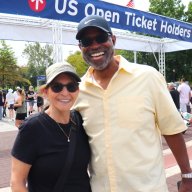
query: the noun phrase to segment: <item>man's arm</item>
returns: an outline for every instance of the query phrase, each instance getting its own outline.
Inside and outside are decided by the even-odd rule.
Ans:
[[[192,170],[190,166],[189,159],[186,146],[185,143],[182,133],[178,133],[180,134],[170,135],[164,135],[164,137],[174,156],[180,168],[182,174],[191,173],[192,173]],[[190,179],[182,179],[182,184],[180,188],[179,192],[192,192],[192,178]]]

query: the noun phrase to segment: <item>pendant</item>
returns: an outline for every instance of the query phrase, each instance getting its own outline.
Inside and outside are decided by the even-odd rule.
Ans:
[[[67,142],[70,142],[70,139],[69,136]]]

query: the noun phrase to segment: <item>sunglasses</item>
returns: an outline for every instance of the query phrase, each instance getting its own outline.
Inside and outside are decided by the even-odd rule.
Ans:
[[[94,41],[95,41],[99,44],[104,43],[108,41],[109,36],[111,36],[111,34],[107,33],[102,33],[102,34],[95,36],[97,37],[91,38],[85,38],[87,37],[83,38],[79,41],[82,47],[86,47],[91,46]]]
[[[49,85],[49,86],[54,93],[58,93],[62,91],[65,86],[68,92],[74,92],[78,90],[79,86],[78,85],[80,84],[73,82],[66,84],[58,83],[56,82]]]

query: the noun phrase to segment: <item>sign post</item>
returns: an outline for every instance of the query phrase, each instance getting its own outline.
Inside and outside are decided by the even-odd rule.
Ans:
[[[38,87],[46,83],[46,76],[44,75],[39,75],[41,76],[37,76],[37,85]]]

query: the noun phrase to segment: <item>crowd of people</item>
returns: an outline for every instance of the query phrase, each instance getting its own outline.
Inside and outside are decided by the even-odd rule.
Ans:
[[[102,16],[87,16],[79,22],[76,36],[83,58],[89,67],[85,75],[80,79],[72,66],[66,62],[53,64],[46,71],[47,82],[39,91],[49,103],[42,112],[31,116],[21,123],[15,142],[12,151],[11,188],[13,192],[19,191],[56,192],[64,191],[69,192],[139,192],[168,192],[164,167],[161,137],[164,137],[176,160],[181,172],[181,184],[178,192],[192,192],[192,171],[184,139],[182,133],[187,129],[179,112],[186,110],[191,99],[184,79],[176,90],[170,83],[167,90],[167,84],[162,74],[152,67],[129,62],[123,57],[119,55],[114,55],[114,49],[116,42],[116,37],[113,33],[108,23]],[[30,105],[29,112],[32,113],[34,102],[34,89],[30,88]],[[23,107],[23,97],[21,92],[17,99],[18,105]],[[15,107],[15,100],[10,97],[9,106]],[[186,101],[182,95],[188,95]],[[23,109],[21,113],[27,113]],[[11,89],[8,93],[13,92]]]
[[[177,86],[174,82],[168,83],[168,88],[175,104],[178,110],[182,112],[186,112],[191,113],[192,97],[192,91],[191,87],[190,87],[188,82],[183,78],[182,78],[179,85]]]
[[[42,111],[43,107],[44,101],[43,97],[39,94],[35,92],[33,86],[29,86],[29,87],[28,91],[23,89],[18,86],[14,90],[10,88],[6,91],[7,90],[1,90],[0,93],[0,120],[4,119],[2,118],[8,119],[8,121],[15,121],[15,124],[18,128],[20,125],[26,117],[31,115],[35,110],[35,106],[39,112]]]
[[[183,78],[182,78],[179,85],[178,86],[174,83],[172,82],[167,84],[172,98],[175,105],[177,109],[180,113],[187,125],[190,126],[192,123],[192,116],[191,112],[192,104],[192,91],[191,87],[190,87],[188,82]]]

